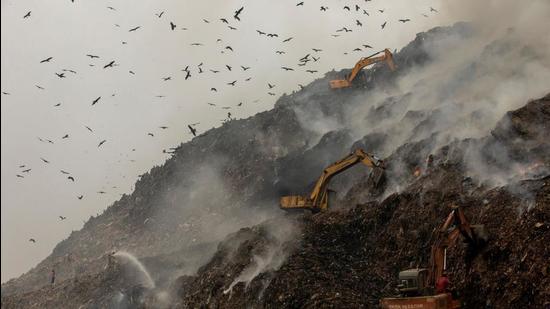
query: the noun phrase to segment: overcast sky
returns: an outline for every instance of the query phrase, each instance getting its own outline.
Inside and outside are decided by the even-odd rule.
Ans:
[[[187,128],[188,124],[200,122],[196,127],[199,133],[220,125],[229,110],[235,118],[245,118],[271,108],[280,95],[296,90],[332,69],[351,68],[359,58],[384,48],[399,49],[414,38],[415,34],[438,25],[452,23],[445,11],[430,12],[430,6],[441,10],[439,0],[399,1],[304,1],[304,6],[295,6],[300,1],[167,1],[87,1],[83,0],[13,1],[1,0],[1,91],[8,93],[1,96],[1,265],[3,282],[28,270],[49,254],[57,243],[82,226],[88,218],[101,212],[124,193],[131,193],[137,177],[169,157],[161,151],[187,141],[192,137]],[[298,60],[308,53],[321,58],[302,67],[297,66]],[[240,22],[233,18],[234,11],[243,6]],[[256,30],[279,35],[273,38],[258,34]],[[187,65],[192,74],[187,81],[183,70]],[[110,69],[102,67],[114,60],[116,65]],[[70,180],[60,170],[68,171],[75,181]],[[280,66],[293,67],[295,71],[283,71]],[[399,18],[410,18],[412,22],[400,23]],[[353,32],[336,32],[345,26]],[[170,30],[170,21],[177,25],[175,30]],[[198,66],[201,62],[204,73],[199,74]],[[374,49],[364,49],[363,44],[370,44]],[[219,18],[226,18],[233,30]],[[54,73],[64,73],[65,78],[60,78]],[[100,56],[91,60],[87,54]],[[49,62],[39,63],[49,57],[53,57]],[[318,70],[313,75],[304,70]],[[315,54],[311,48],[323,49]],[[99,97],[98,103],[92,106],[92,101]],[[237,80],[234,87],[226,84]],[[268,90],[268,82],[276,87]],[[241,66],[251,67],[244,72]],[[30,11],[30,17],[22,18]]]

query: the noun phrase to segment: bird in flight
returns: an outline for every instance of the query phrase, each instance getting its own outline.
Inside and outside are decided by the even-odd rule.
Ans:
[[[111,10],[116,11],[116,9],[114,7],[110,6],[106,7]],[[74,1],[73,0],[73,2],[74,2]]]
[[[377,10],[381,13],[384,13],[384,10]]]
[[[29,168],[29,169],[22,170],[21,172],[26,173],[30,172],[32,169]]]
[[[191,77],[191,75],[190,71],[185,71],[187,72],[186,75],[185,80],[186,80]]]
[[[90,127],[86,126],[85,126],[90,132],[94,132],[93,131]]]
[[[98,148],[106,142],[106,140],[101,141],[98,145]]]
[[[226,67],[230,72],[232,67],[228,65],[226,65]]]
[[[287,42],[293,39],[293,37],[289,37],[291,38],[288,38],[284,40],[283,41],[283,42]]]
[[[165,81],[171,80],[171,77],[169,76],[167,77],[161,78]]]
[[[297,3],[296,6],[303,6],[304,4],[303,0],[302,2]]]
[[[67,218],[63,216],[57,216],[61,219],[59,220],[64,220]]]
[[[101,58],[99,56],[90,54],[85,55],[89,57],[92,59],[97,58]]]
[[[76,197],[80,200],[82,200],[83,196],[84,195],[81,195]]]
[[[343,9],[350,11],[350,7],[348,6],[344,6]]]
[[[65,139],[69,137],[69,134],[67,134],[63,136],[62,139]]]
[[[217,92],[217,89],[213,87],[209,90]]]
[[[233,16],[236,20],[240,21],[240,17],[239,16],[242,12],[244,9],[244,7],[239,8],[241,9],[236,10],[234,16]]]
[[[56,75],[60,78],[65,78],[65,77],[64,73],[55,73],[55,75]]]
[[[384,22],[381,26],[382,29],[384,29],[387,23],[388,22]]]
[[[30,17],[31,15],[31,11],[27,12],[23,17],[24,19]]]
[[[67,174],[66,175],[70,174],[70,173],[63,170],[61,170],[59,171],[63,174]]]
[[[172,29],[173,31],[176,27],[176,23],[175,25],[173,22],[170,22],[171,31]]]
[[[20,178],[24,178],[24,176],[17,174],[16,177]]]
[[[275,87],[277,85],[271,85],[269,82],[268,85],[269,89],[271,89]]]
[[[232,51],[233,51],[232,47],[231,46],[227,46],[224,48]]]
[[[270,92],[267,93],[270,95],[274,96],[277,94]]]
[[[161,17],[164,13],[164,11],[161,12],[157,14],[156,12],[155,14],[158,18],[162,18]]]
[[[31,239],[30,237],[29,242],[36,243],[36,240],[32,238]]]
[[[255,30],[261,35],[265,35],[267,33],[259,30]]]
[[[98,102],[101,98],[101,96],[100,96],[94,100],[93,101],[91,105],[93,106],[94,105],[97,103],[98,103]]]
[[[358,20],[356,20],[356,25],[361,26],[362,28],[362,23]]]
[[[128,31],[131,32],[138,30],[140,27],[141,29],[141,26],[137,26],[137,27],[132,28]]]
[[[410,21],[410,19],[399,19],[400,22],[405,23]]]
[[[280,67],[283,69],[287,71],[294,71],[294,69],[287,67]]]
[[[149,132],[150,133],[146,134],[152,137],[154,137],[154,134]]]
[[[43,158],[40,159],[45,163],[51,163],[49,161]]]
[[[109,67],[113,67],[115,63],[114,59],[113,61],[110,62],[103,67],[104,69]]]
[[[321,49],[319,49],[313,48],[311,49],[315,52],[319,52],[323,50]]]
[[[225,18],[221,18],[220,21],[222,21],[224,23],[228,24],[228,22]]]
[[[437,14],[438,11],[432,7],[430,7],[430,12],[436,12]]]
[[[68,176],[68,179],[74,182],[75,181],[74,177],[70,176]]]
[[[249,69],[251,68],[249,67],[241,66],[241,67],[243,70],[244,71],[248,70]]]
[[[227,83],[227,85],[235,86],[235,84],[237,81],[236,79],[235,81]]]
[[[40,63],[50,62],[51,59],[52,61],[53,57],[48,57],[48,58],[41,60]]]
[[[164,129],[162,130],[169,128],[166,126],[160,126],[159,128]]]
[[[306,70],[306,72],[311,73],[315,73],[319,71],[315,70]]]
[[[362,46],[366,48],[371,48],[373,47],[367,44],[363,44]]]
[[[193,135],[194,136],[196,136],[196,129],[194,128],[190,125],[188,125],[188,127],[190,131]]]
[[[321,11],[325,11],[329,8],[327,7],[321,6],[320,9]]]
[[[72,74],[77,74],[77,72],[73,70],[67,69],[62,69],[62,71],[67,72],[74,73]]]
[[[283,51],[276,51],[277,54],[285,54],[285,52]]]

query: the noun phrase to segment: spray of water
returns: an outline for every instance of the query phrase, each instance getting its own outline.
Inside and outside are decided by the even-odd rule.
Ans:
[[[113,256],[121,258],[127,261],[137,270],[141,273],[144,280],[145,287],[149,288],[150,289],[155,288],[155,283],[150,275],[144,266],[136,257],[131,254],[127,252],[121,251],[117,251]]]

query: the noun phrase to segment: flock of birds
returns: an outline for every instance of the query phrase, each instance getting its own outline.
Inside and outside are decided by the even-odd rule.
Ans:
[[[230,72],[237,70],[248,71],[252,67],[242,65],[228,64],[222,69],[206,69],[202,62],[193,68],[188,65],[180,71],[184,73],[183,79],[187,80],[198,74],[203,74],[208,71],[212,74],[217,74],[224,70]],[[320,61],[323,50],[318,48],[312,48],[310,52],[297,59],[296,67],[286,66],[280,66],[284,72],[299,70],[299,67],[304,67],[305,72],[313,74],[319,71],[311,68],[305,68],[308,64]],[[246,16],[246,10],[243,5],[232,13],[232,26],[230,22],[231,18],[219,17],[219,22],[226,25],[230,30],[237,31],[236,25]],[[116,60],[109,59],[100,64],[102,56],[91,53],[82,56],[89,58],[89,66],[99,66],[105,71],[119,66]],[[384,14],[387,10],[381,9],[371,12],[357,4],[353,6],[345,5],[340,9],[366,16],[373,14]],[[54,72],[55,76],[61,79],[67,78],[71,74],[79,74],[73,69],[63,69],[59,72]],[[279,39],[279,34],[256,29],[257,35],[270,39]],[[32,169],[26,165],[20,165],[16,178],[23,178],[30,173]],[[345,26],[335,30],[331,37],[338,37],[344,34],[356,30]],[[185,26],[179,28],[174,21],[167,21],[169,31],[188,30]],[[46,65],[56,60],[54,56],[48,56],[38,62],[39,65]],[[197,123],[187,124],[190,134],[197,137]],[[267,85],[267,94],[274,97],[276,93],[272,90],[277,86],[269,81]],[[234,53],[235,49],[230,45],[224,43],[221,53]],[[75,176],[64,170],[60,170],[60,173],[66,176],[67,180],[73,182],[77,181]],[[358,52],[374,48],[368,44],[363,44],[351,51]],[[280,46],[286,46],[295,38],[291,36],[280,40]],[[90,101],[91,107],[101,103],[102,96],[98,96]],[[140,24],[127,29],[129,33],[137,32],[143,28]],[[359,28],[363,27],[363,21],[354,17],[354,26]],[[429,13],[438,13],[436,9],[430,7],[429,12],[419,14],[427,19]],[[319,11],[324,12],[338,9],[320,5]],[[38,137],[39,142],[54,144],[55,142],[50,139]],[[189,45],[199,48],[206,45],[201,42],[193,42]],[[234,80],[224,83],[228,86],[235,87],[239,80]],[[97,145],[97,149],[108,143],[108,139],[102,139]],[[228,110],[226,119],[220,120],[224,122],[232,120],[232,113]],[[411,22],[411,18],[400,18],[396,22],[405,23]],[[158,19],[162,19],[166,12],[162,11],[154,14]],[[29,11],[21,17],[25,20],[31,18],[32,11]],[[164,82],[173,80],[171,76],[164,76],[160,79]],[[286,54],[285,50],[278,49],[274,52],[278,55]],[[168,150],[164,149],[162,153],[174,153],[175,147]],[[388,24],[387,20],[380,25],[381,30],[385,29]],[[39,157],[44,164],[51,164],[48,159]],[[297,8],[305,6],[305,1],[296,3]],[[84,124],[84,128],[93,134],[94,130]],[[210,87],[210,92],[218,92],[218,87]],[[84,194],[80,194],[75,197],[79,200],[84,199]],[[64,134],[61,139],[70,139],[70,134]],[[107,10],[117,11],[116,7],[108,6]],[[215,21],[205,19],[201,20],[208,24]],[[40,85],[35,85],[38,90],[46,90]],[[67,220],[65,216],[58,216],[60,221]],[[135,70],[128,70],[128,74],[135,75]],[[226,110],[231,109],[231,106],[222,106],[221,108]],[[169,126],[159,126],[161,130],[166,130]],[[215,43],[223,43],[222,39],[218,38]],[[2,91],[2,95],[12,95],[8,92]],[[148,132],[147,136],[154,137],[153,132]],[[35,243],[36,239],[30,237],[29,241]],[[106,191],[97,191],[98,194],[106,194]],[[247,77],[244,81],[250,81],[253,77]],[[209,107],[218,105],[208,102]],[[236,105],[240,107],[244,103],[240,102]],[[60,102],[53,107],[61,107]],[[156,97],[161,98],[165,95],[157,95]],[[114,27],[121,27],[118,23]],[[125,40],[121,44],[128,44]],[[298,84],[302,90],[303,85]],[[372,0],[364,0],[369,3]]]

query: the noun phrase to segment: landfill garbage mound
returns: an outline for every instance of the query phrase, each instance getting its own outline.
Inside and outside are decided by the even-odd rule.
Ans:
[[[476,35],[470,24],[458,23],[450,27],[438,27],[421,34],[393,56],[399,70],[392,72],[382,64],[363,71],[348,89],[332,91],[328,81],[342,77],[350,71],[330,72],[297,92],[282,96],[271,110],[246,119],[232,120],[181,145],[166,163],[141,176],[132,194],[126,195],[57,245],[52,254],[24,275],[2,284],[2,308],[105,308],[185,308],[376,307],[381,297],[396,295],[398,270],[427,265],[432,231],[456,204],[464,207],[470,222],[486,224],[491,240],[474,259],[465,264],[465,248],[460,244],[450,250],[448,263],[453,283],[467,308],[544,306],[549,298],[548,259],[550,187],[550,141],[550,95],[528,102],[522,97],[492,96],[484,101],[471,101],[491,90],[497,93],[500,75],[529,85],[540,75],[520,69],[527,63],[536,62],[545,55],[522,44],[510,45],[518,39],[513,33],[479,47],[479,53],[453,65],[457,72],[436,74],[440,65],[457,55],[436,52],[466,45]],[[323,169],[357,147],[384,158],[388,166],[383,181],[376,187],[367,169],[355,166],[329,185],[337,192],[329,212],[313,215],[285,214],[277,208],[280,195],[307,193]],[[111,257],[119,251],[130,252],[151,276],[154,285],[145,287],[139,271]],[[548,93],[547,86],[523,86],[538,96]],[[505,59],[514,55],[513,67],[499,65],[495,59]],[[58,282],[51,286],[48,275],[55,268]],[[469,89],[473,83],[484,84],[486,88]],[[435,159],[429,168],[425,162],[429,154]]]

